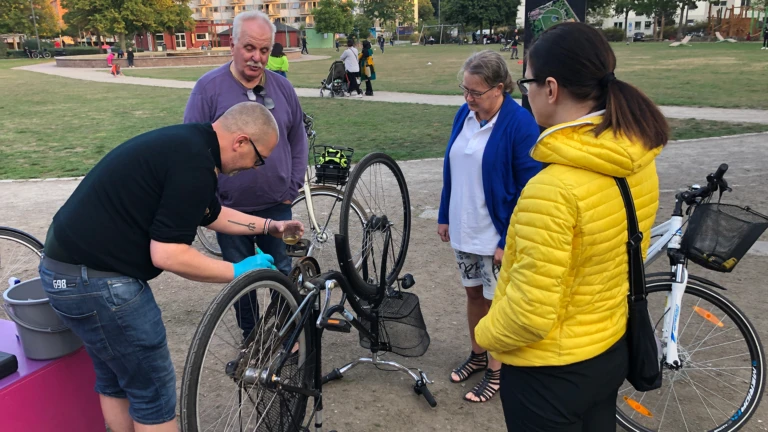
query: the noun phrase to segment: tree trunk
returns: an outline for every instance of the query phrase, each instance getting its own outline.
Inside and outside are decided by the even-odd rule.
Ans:
[[[665,16],[666,15],[662,13],[661,25],[660,34],[660,40],[664,41]]]
[[[102,50],[101,45],[102,47],[101,39],[101,35],[99,31],[97,31],[96,34],[96,41],[97,45],[96,46],[103,52],[105,52],[105,50]]]
[[[653,20],[653,38],[654,40],[658,40],[657,37],[657,30],[658,26],[657,24],[658,20],[658,16],[655,14],[654,13]]]
[[[624,41],[626,42],[628,39],[628,18],[629,10],[627,7],[624,12]]]
[[[687,4],[685,0],[681,6],[680,15],[680,21],[678,27],[677,36],[677,40],[681,40],[683,37],[683,27],[685,23],[684,17]]]
[[[126,41],[126,34],[124,33],[119,33],[118,36],[120,44],[120,48],[124,51],[122,52],[127,52]]]

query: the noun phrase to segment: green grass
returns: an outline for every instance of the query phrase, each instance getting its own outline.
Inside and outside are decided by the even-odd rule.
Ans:
[[[3,84],[3,96],[0,103],[0,179],[12,179],[73,176],[83,175],[107,152],[130,137],[155,128],[181,122],[189,90],[89,82],[9,69],[13,67],[37,62],[33,60],[8,60],[0,62],[0,80]],[[343,145],[355,148],[357,160],[370,151],[383,151],[400,160],[443,156],[456,107],[306,98],[301,100],[304,110],[314,115],[319,144]],[[768,130],[768,125],[727,123],[692,120],[670,120],[675,139],[717,136]]]
[[[668,43],[645,42],[628,45],[617,43],[612,45],[617,57],[617,76],[639,87],[657,103],[662,105],[759,108],[768,110],[768,98],[764,97],[765,78],[768,74],[768,52],[759,50],[761,44],[740,42],[735,44],[695,43],[690,47],[670,48]],[[457,73],[465,59],[480,46],[453,46],[429,46],[386,47],[384,55],[375,52],[377,79],[374,84],[375,90],[437,94],[458,94]],[[326,77],[332,59],[295,63],[290,66],[289,78],[296,87],[318,87],[321,80]],[[192,68],[125,70],[126,75],[195,81],[212,67]],[[512,73],[518,79],[522,73],[522,65],[515,60],[509,60],[509,53],[503,53]],[[312,54],[327,55],[335,59],[340,55],[334,49],[315,49]],[[499,45],[492,45],[490,49],[498,50]]]

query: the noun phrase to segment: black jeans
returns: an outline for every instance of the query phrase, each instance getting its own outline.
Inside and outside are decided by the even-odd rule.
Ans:
[[[564,366],[528,367],[502,366],[500,394],[508,432],[612,432],[616,431],[615,416],[618,391],[628,372],[628,352],[626,340],[623,338],[599,356],[582,362]]]
[[[373,91],[370,78],[369,80],[368,78],[366,81],[365,79],[366,88],[365,95],[369,96],[373,96]]]
[[[360,85],[357,81],[360,77],[360,72],[351,72],[347,71],[348,89],[349,93],[355,92],[358,94],[361,94]]]

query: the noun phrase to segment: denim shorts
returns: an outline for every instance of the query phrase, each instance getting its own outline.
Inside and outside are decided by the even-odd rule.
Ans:
[[[129,412],[134,421],[147,425],[161,424],[175,419],[176,397],[175,373],[167,344],[166,333],[159,308],[146,281],[124,276],[102,277],[88,277],[88,268],[82,267],[79,274],[69,274],[49,270],[43,261],[40,266],[39,271],[43,287],[49,297],[51,305],[66,325],[83,340],[86,349],[93,362],[96,375],[95,391],[101,395],[117,398],[127,398],[130,404]]]

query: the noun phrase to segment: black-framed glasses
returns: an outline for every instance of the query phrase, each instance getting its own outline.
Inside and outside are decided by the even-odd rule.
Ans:
[[[273,99],[268,96],[264,87],[258,84],[254,89],[249,89],[245,92],[247,96],[250,101],[257,101],[257,96],[261,96],[264,102],[263,105],[269,110],[275,109],[275,103]]]
[[[259,152],[253,141],[249,138],[249,141],[254,149],[257,159],[253,166],[253,168],[260,167],[258,166],[262,166],[265,164],[265,160]]]
[[[534,78],[530,78],[532,79],[520,79],[516,81],[517,85],[523,96],[527,96],[529,92],[529,83],[535,82],[539,82],[539,80]]]
[[[465,96],[469,95],[476,99],[481,97],[487,93],[495,88],[495,86],[490,88],[483,92],[479,92],[466,89],[462,84],[458,84],[459,87],[463,92]]]

